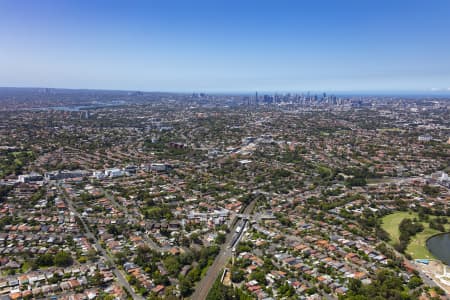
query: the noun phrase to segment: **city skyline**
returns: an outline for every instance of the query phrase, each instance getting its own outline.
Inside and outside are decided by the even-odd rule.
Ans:
[[[282,4],[273,2],[196,1],[192,3],[155,1],[147,2],[136,1],[131,5],[97,1],[93,3],[82,1],[77,3],[46,1],[37,3],[29,1],[4,2],[0,3],[0,32],[4,40],[0,52],[0,86],[71,88],[184,92],[200,91],[211,92],[305,92],[309,91],[386,93],[391,92],[448,93],[450,88],[450,60],[446,57],[450,49],[450,42],[444,37],[448,36],[450,4],[446,1],[435,1],[431,4],[424,1],[382,1],[361,3],[357,1],[338,2],[324,1],[313,3],[287,1]]]

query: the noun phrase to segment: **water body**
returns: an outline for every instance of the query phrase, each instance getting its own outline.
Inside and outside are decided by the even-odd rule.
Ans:
[[[96,103],[85,105],[78,105],[58,106],[54,106],[38,108],[37,110],[51,110],[68,111],[72,112],[81,111],[85,110],[102,108],[106,107],[110,107],[120,105],[122,105],[126,102],[122,101],[114,101],[116,102],[108,103]]]
[[[45,110],[49,109],[52,110],[69,111],[79,111],[85,109],[93,108],[97,108],[98,107],[90,106],[57,106],[53,107],[44,108]]]
[[[428,250],[437,258],[443,262],[448,265],[450,265],[450,231],[449,233],[445,233],[437,235],[434,236],[428,239],[426,243]]]

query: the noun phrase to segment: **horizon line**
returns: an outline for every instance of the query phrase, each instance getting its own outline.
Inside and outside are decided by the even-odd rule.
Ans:
[[[49,89],[58,90],[81,91],[115,92],[133,92],[152,93],[175,94],[184,94],[203,93],[208,94],[241,95],[252,95],[256,93],[275,94],[280,93],[284,94],[289,93],[299,94],[312,93],[327,93],[338,95],[344,95],[348,94],[353,95],[376,96],[376,95],[385,96],[415,95],[444,96],[450,96],[450,88],[446,89],[442,88],[443,89],[417,90],[389,89],[383,90],[333,90],[329,89],[293,90],[260,90],[256,89],[252,90],[248,89],[244,90],[207,90],[209,89],[201,90],[197,90],[193,89],[189,91],[187,90],[158,90],[136,89],[121,89],[99,88],[58,87],[40,86],[0,86],[0,89]]]

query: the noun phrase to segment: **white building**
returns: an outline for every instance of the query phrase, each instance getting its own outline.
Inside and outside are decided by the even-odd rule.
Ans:
[[[114,168],[110,169],[106,169],[105,172],[105,176],[111,177],[111,178],[123,176],[125,175],[124,171],[118,168]]]
[[[32,182],[41,181],[44,179],[43,176],[37,173],[31,172],[33,173],[23,175],[19,175],[18,177],[18,181],[23,183]]]
[[[424,134],[426,135],[421,135],[418,137],[418,141],[424,142],[428,142],[432,140],[432,136],[428,134]]]
[[[104,179],[106,177],[105,172],[99,171],[94,171],[93,173],[93,177],[96,177],[94,178],[101,180],[99,179]]]
[[[151,170],[154,171],[166,171],[168,168],[169,167],[165,164],[161,163],[152,163],[151,166]]]

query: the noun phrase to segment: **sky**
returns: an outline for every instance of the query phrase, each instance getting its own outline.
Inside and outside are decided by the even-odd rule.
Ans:
[[[450,1],[446,0],[272,0],[206,0],[117,1],[83,0],[72,1],[60,0],[0,0],[0,86],[73,88],[187,92],[243,92],[258,91],[277,92],[328,91],[379,92],[394,91],[423,92],[450,91]]]

